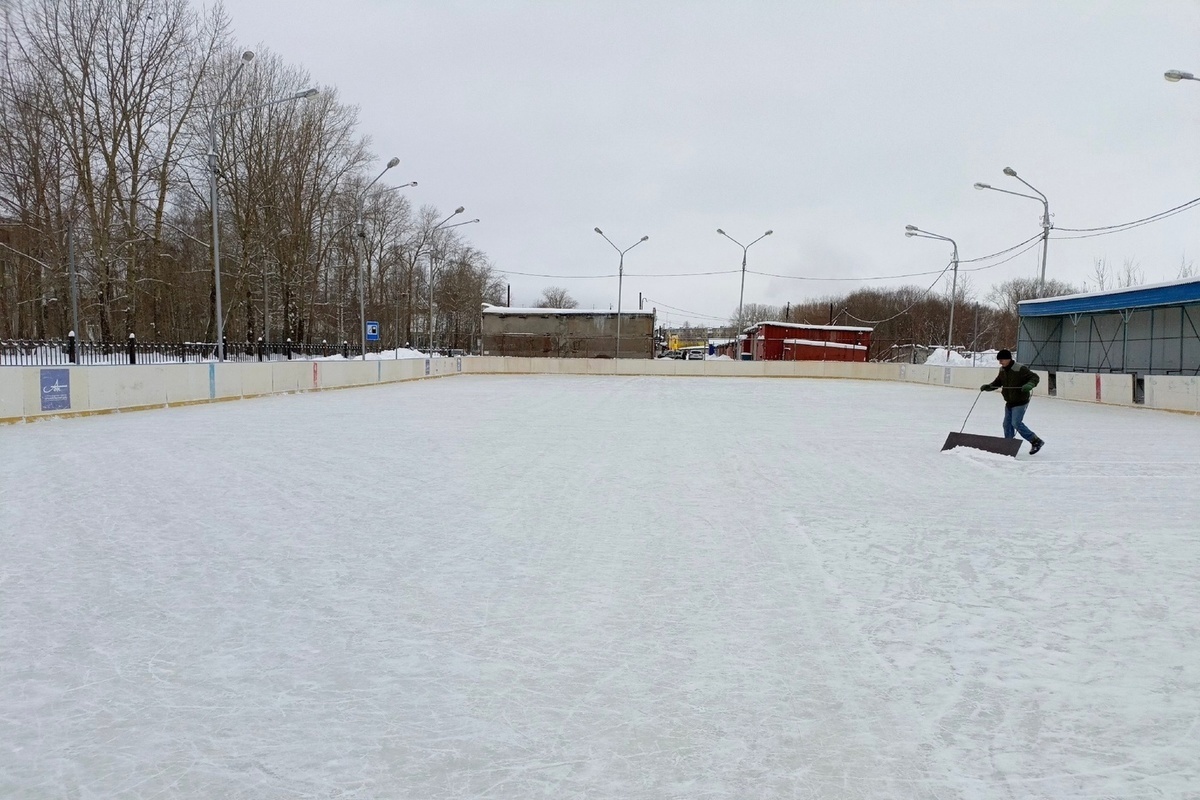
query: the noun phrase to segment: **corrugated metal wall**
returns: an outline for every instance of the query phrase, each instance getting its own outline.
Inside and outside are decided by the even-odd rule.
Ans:
[[[1054,372],[1105,372],[1151,374],[1200,374],[1200,305],[1193,305],[1089,314],[1021,318],[1017,359],[1033,368]]]

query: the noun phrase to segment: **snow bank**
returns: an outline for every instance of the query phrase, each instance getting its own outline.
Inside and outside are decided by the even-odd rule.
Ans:
[[[382,351],[377,353],[371,352],[366,354],[366,361],[379,360],[418,359],[430,358],[429,354],[409,348],[400,348],[398,349]],[[342,354],[332,356],[313,358],[317,361],[339,361],[346,360]],[[354,355],[348,360],[362,360],[362,355]],[[435,354],[433,357],[440,357]]]
[[[975,353],[954,351],[949,353],[945,347],[937,347],[930,355],[925,363],[932,366],[985,367],[999,366],[996,357],[997,350],[988,350]]]

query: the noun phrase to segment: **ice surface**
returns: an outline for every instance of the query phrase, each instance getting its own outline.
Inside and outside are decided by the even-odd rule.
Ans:
[[[1026,420],[1049,444],[1036,458],[938,450],[969,408],[973,393],[939,387],[827,380],[496,376],[472,377],[0,427],[0,797],[715,798],[937,798],[1196,797],[1200,792],[1200,525],[1194,491],[1200,474],[1200,421],[1194,417],[1035,398]],[[1002,402],[983,397],[967,431],[999,434]]]

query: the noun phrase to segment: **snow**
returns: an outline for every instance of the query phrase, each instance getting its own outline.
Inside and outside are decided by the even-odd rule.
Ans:
[[[379,352],[369,352],[365,354],[365,361],[377,360],[419,359],[430,358],[429,354],[410,348],[398,348]],[[342,354],[325,357],[317,357],[309,360],[328,361],[347,360]],[[349,360],[363,360],[362,350],[352,350],[353,354]],[[435,353],[433,357],[439,357]]]
[[[800,339],[785,339],[782,341],[786,344],[806,345],[817,347],[839,348],[843,349],[868,350],[867,346],[820,340]]]
[[[769,326],[808,330],[838,331],[861,332],[872,332],[874,328],[866,327],[828,325],[801,323],[796,323],[773,321],[761,321],[747,327],[744,332],[756,331],[763,326],[771,325]]]
[[[924,363],[928,365],[940,366],[993,367],[999,370],[999,364],[995,357],[999,350],[993,349],[976,353],[966,352],[949,351],[944,347],[937,347],[930,354]]]
[[[484,304],[482,313],[492,315],[541,316],[576,315],[605,316],[617,316],[617,310],[594,309],[539,307],[503,307]],[[654,311],[631,310],[622,309],[620,313],[622,317],[633,317],[637,316],[654,317]]]
[[[13,349],[0,353],[0,364],[24,365],[69,366],[68,357],[65,348],[40,345],[17,352]],[[90,350],[80,355],[81,362],[89,366],[116,365],[129,365],[129,358],[126,351],[118,347],[111,354],[103,355]],[[421,359],[431,357],[423,352],[408,347],[378,352],[367,352],[366,360]],[[307,356],[294,352],[290,360],[285,352],[264,353],[264,361],[337,361],[348,360],[340,353],[329,356]],[[139,352],[137,357],[141,364],[159,364],[182,363],[176,352],[165,347],[162,352]],[[217,361],[216,356],[204,357],[190,352],[186,363],[208,363]],[[349,360],[362,360],[361,352],[356,345],[348,348],[352,354]],[[240,350],[245,345],[239,344],[236,349]],[[230,344],[230,351],[235,350],[234,346]]]
[[[920,385],[823,380],[470,375],[425,382],[0,427],[0,797],[752,798],[935,798],[1194,797],[1200,794],[1200,558],[1195,491],[1200,474],[1200,421],[1196,417],[1035,398],[1026,420],[1049,444],[1037,457],[1003,458],[969,450],[938,452],[948,430],[958,430],[975,393]],[[983,396],[966,430],[999,433],[1001,398]]]
[[[1133,293],[1137,293],[1147,290],[1166,288],[1200,283],[1200,277],[1192,276],[1169,281],[1120,287],[1110,289],[1018,301],[1020,306],[1031,305],[1037,305],[1075,299],[1100,297]]]

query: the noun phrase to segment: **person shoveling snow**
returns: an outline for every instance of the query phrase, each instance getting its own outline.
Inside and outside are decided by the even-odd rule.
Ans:
[[[998,375],[992,382],[981,386],[979,391],[993,391],[997,388],[1001,389],[1005,402],[1003,429],[1005,439],[1014,439],[1017,433],[1030,443],[1030,455],[1036,454],[1044,445],[1044,441],[1025,425],[1023,420],[1030,401],[1032,392],[1039,382],[1039,376],[1025,365],[1015,362],[1010,351],[1002,348],[996,355],[1001,367]]]

